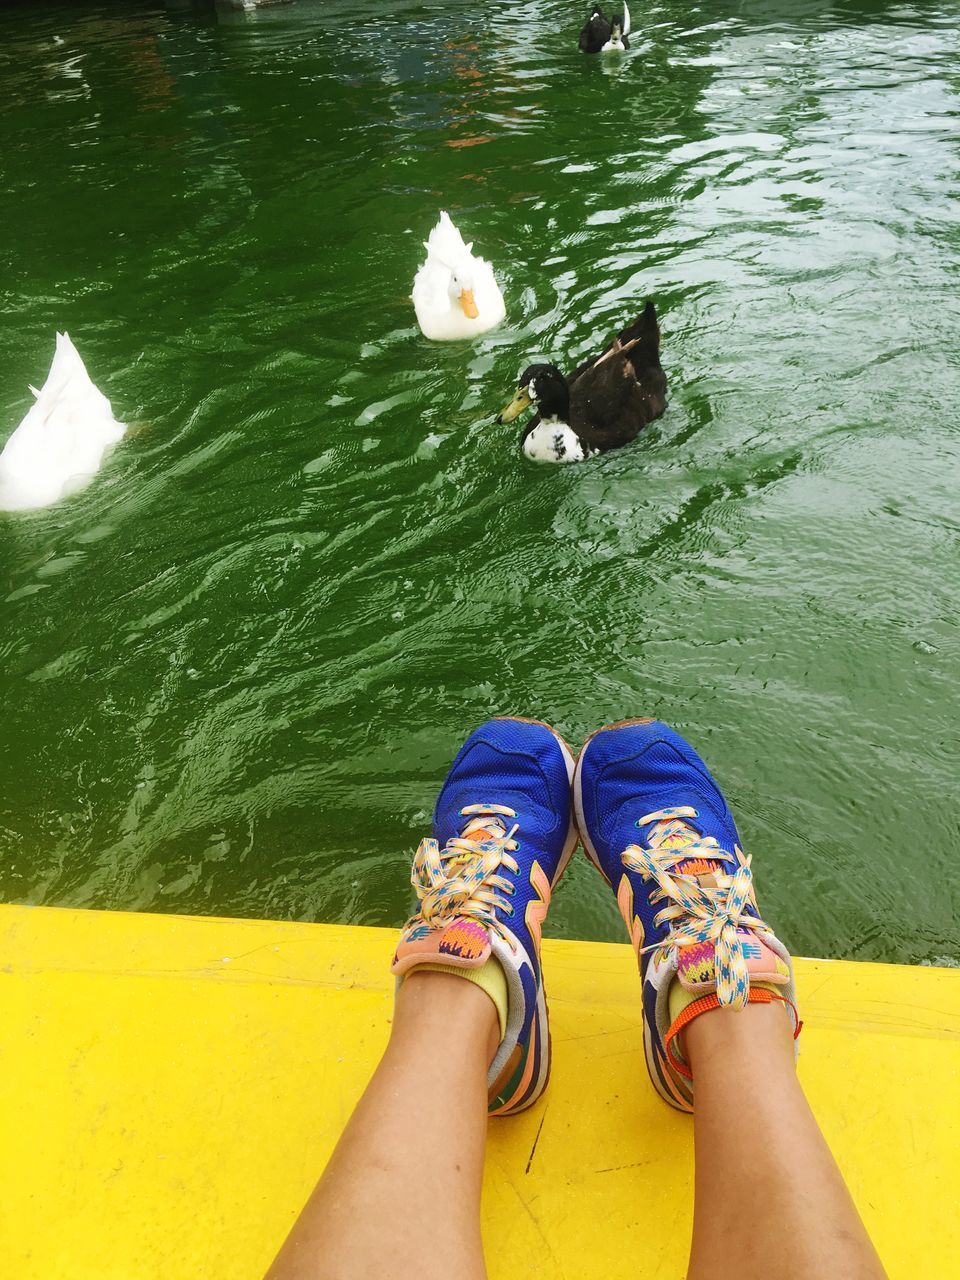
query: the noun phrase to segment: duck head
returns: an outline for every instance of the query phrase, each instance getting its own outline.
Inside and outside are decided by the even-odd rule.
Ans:
[[[570,405],[569,388],[565,377],[554,364],[536,364],[527,367],[520,376],[516,393],[511,401],[496,418],[498,423],[508,423],[516,419],[525,409],[535,406],[542,418],[564,422],[568,421]]]
[[[447,289],[452,309],[460,309],[468,319],[478,319],[479,312],[474,295],[474,264],[469,257],[456,262],[439,259],[440,263],[450,273]],[[466,246],[468,253],[472,245]]]

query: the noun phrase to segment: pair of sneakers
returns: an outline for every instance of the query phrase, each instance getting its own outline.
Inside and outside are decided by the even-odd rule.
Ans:
[[[432,836],[417,848],[411,877],[419,908],[402,932],[392,967],[399,979],[422,965],[477,971],[495,958],[506,976],[506,1025],[488,1074],[490,1114],[508,1114],[532,1105],[547,1085],[550,1063],[549,1019],[541,967],[541,931],[553,893],[579,843],[614,893],[637,957],[641,979],[645,1058],[653,1085],[668,1104],[691,1112],[694,1080],[678,1048],[678,1033],[698,1014],[720,1006],[743,1008],[749,1002],[782,999],[797,1021],[792,965],[788,951],[759,916],[749,866],[726,800],[702,759],[678,733],[654,719],[638,719],[608,725],[590,736],[576,760],[561,736],[544,723],[516,718],[492,719],[472,733],[456,757],[436,802]]]

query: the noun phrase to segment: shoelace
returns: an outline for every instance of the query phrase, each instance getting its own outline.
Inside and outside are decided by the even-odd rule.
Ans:
[[[498,908],[513,916],[513,907],[506,899],[514,893],[514,884],[498,871],[502,865],[516,875],[520,867],[510,854],[520,846],[513,837],[520,824],[516,823],[508,830],[501,818],[516,818],[516,812],[507,806],[492,804],[473,804],[460,809],[461,816],[470,819],[459,835],[448,840],[442,849],[435,838],[426,838],[420,843],[413,861],[411,880],[419,901],[419,912],[408,924],[418,920],[439,929],[456,917],[466,917],[482,922],[502,935],[503,929],[495,914]],[[488,838],[471,840],[471,834],[486,828]]]
[[[718,1003],[741,1009],[748,1005],[749,975],[738,929],[769,934],[771,928],[756,916],[743,914],[752,897],[752,874],[749,860],[736,845],[733,855],[722,849],[714,837],[703,837],[684,819],[697,818],[699,811],[686,805],[652,812],[639,819],[638,826],[655,823],[646,848],[632,844],[621,854],[624,866],[657,883],[660,898],[670,902],[655,915],[654,924],[671,923],[667,939],[642,949],[646,951],[662,949],[665,954],[682,947],[707,942],[714,943]],[[735,857],[738,864],[733,876],[722,870],[722,863]],[[704,885],[695,877],[697,873],[711,875],[715,886]],[[698,865],[677,873],[676,863],[691,861]]]

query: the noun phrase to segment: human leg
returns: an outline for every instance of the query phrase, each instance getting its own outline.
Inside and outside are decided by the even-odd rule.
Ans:
[[[391,1035],[386,1052],[352,1116],[318,1184],[268,1274],[267,1280],[380,1280],[390,1259],[389,1274],[399,1280],[445,1280],[451,1274],[474,1280],[486,1278],[480,1235],[480,1198],[487,1117],[487,1068],[500,1039],[496,1008],[483,990],[447,973],[412,974],[399,989]]]
[[[645,1056],[652,1083],[667,1103],[695,1114],[696,1206],[689,1280],[777,1276],[784,1280],[880,1280],[884,1273],[795,1077],[792,1043],[799,1029],[791,956],[757,911],[749,859],[744,856],[730,809],[703,761],[677,733],[657,721],[641,720],[607,727],[588,740],[579,758],[574,786],[577,817],[585,849],[614,891],[637,954],[642,983]]]
[[[574,759],[549,727],[529,721],[495,720],[473,733],[455,760],[436,805],[432,838],[422,842],[412,867],[419,908],[402,932],[392,969],[400,980],[393,1032],[387,1050],[314,1193],[269,1272],[267,1280],[366,1280],[372,1277],[484,1277],[479,1228],[479,1205],[486,1113],[504,1115],[532,1104],[546,1085],[549,1069],[549,1035],[539,956],[541,928],[552,892],[577,845],[569,795]]]
[[[883,1280],[885,1273],[799,1083],[795,1069],[792,1028],[782,1009],[770,1004],[751,1004],[744,1011],[717,1009],[692,1020],[685,1032],[685,1052],[696,1081],[694,1111],[696,1173],[694,1226],[688,1280],[762,1280],[774,1274],[781,1280]]]

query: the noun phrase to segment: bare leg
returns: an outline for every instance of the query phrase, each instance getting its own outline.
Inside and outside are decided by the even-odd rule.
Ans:
[[[796,1078],[789,1022],[780,1006],[755,1004],[742,1011],[714,1010],[695,1018],[685,1030],[685,1051],[695,1078],[695,1216],[688,1280],[838,1280],[884,1280],[885,1273]]]
[[[487,1119],[487,1069],[500,1039],[496,1007],[483,991],[453,974],[413,972],[399,990],[392,1033],[387,1050],[345,1130],[324,1173],[267,1276],[269,1280],[395,1280],[447,1280],[452,1274],[465,1280],[486,1280],[480,1233],[480,1200]]]

